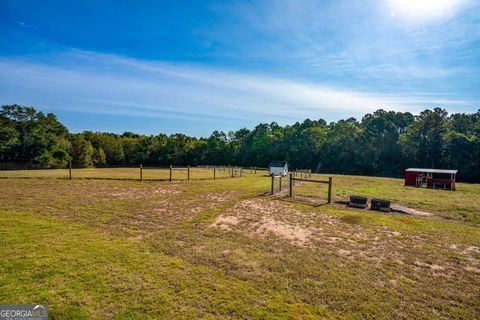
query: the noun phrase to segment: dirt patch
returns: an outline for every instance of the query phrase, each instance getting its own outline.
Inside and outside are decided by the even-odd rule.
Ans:
[[[217,217],[211,226],[227,231],[240,232],[250,237],[256,237],[267,238],[271,236],[279,237],[295,245],[333,254],[340,258],[351,261],[368,263],[373,265],[397,268],[401,266],[414,274],[429,274],[433,276],[448,277],[454,277],[459,266],[475,275],[480,267],[476,255],[480,252],[480,248],[471,246],[463,250],[456,250],[447,246],[442,247],[442,253],[431,251],[425,260],[418,258],[418,251],[432,240],[422,236],[398,231],[386,226],[374,227],[370,225],[365,226],[360,223],[350,223],[343,221],[342,216],[334,216],[319,212],[322,206],[308,211],[298,210],[290,203],[268,197],[259,197],[247,200],[243,200]],[[449,261],[443,258],[453,251],[465,255],[466,259]]]
[[[266,234],[270,232],[278,236],[285,238],[291,242],[302,246],[306,245],[313,231],[303,226],[298,225],[294,226],[284,223],[278,221],[271,218],[264,218],[260,224],[260,225],[256,232],[262,234]]]
[[[423,211],[422,211],[397,204],[393,204],[392,206],[391,204],[391,208],[394,212],[398,212],[416,216],[424,216],[422,217],[428,216],[432,216],[433,214],[434,213]]]
[[[215,202],[224,202],[229,200],[233,198],[237,193],[233,191],[214,191],[216,192],[211,192],[205,193],[200,196],[200,198],[210,201]]]
[[[111,188],[107,190],[107,196],[111,198],[132,199],[141,199],[159,195],[175,195],[180,193],[178,185],[172,184],[164,184],[160,185],[152,186],[141,188]]]
[[[235,230],[245,232],[250,235],[254,234],[264,237],[273,234],[289,241],[292,243],[303,246],[307,244],[314,230],[301,223],[295,223],[276,218],[278,213],[282,213],[286,215],[303,215],[300,212],[278,203],[278,201],[272,201],[264,199],[256,198],[255,199],[243,200],[233,207],[217,217],[211,226],[227,230]]]
[[[225,216],[221,215],[216,218],[216,220],[210,225],[213,227],[218,227],[222,229],[229,230],[233,229],[231,227],[236,225],[239,224],[240,220],[237,217],[233,216]]]
[[[128,240],[137,242],[143,240],[143,235],[139,234],[140,235],[133,236],[128,238]]]
[[[314,242],[320,241],[324,243],[345,243],[356,242],[350,238],[361,239],[367,236],[363,231],[361,227],[348,225],[342,222],[339,218],[323,214],[313,213],[296,210],[291,205],[280,200],[273,200],[270,198],[258,197],[256,198],[242,201],[216,218],[215,222],[210,226],[225,229],[238,231],[252,236],[259,235],[263,237],[273,234],[299,246],[312,246]]]
[[[480,253],[480,247],[472,246],[469,247],[464,250],[465,253]]]

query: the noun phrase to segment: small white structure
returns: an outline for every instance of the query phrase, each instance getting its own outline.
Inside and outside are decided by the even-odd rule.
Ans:
[[[273,160],[269,165],[269,173],[270,175],[281,176],[286,176],[288,173],[288,165],[287,161],[277,161]]]

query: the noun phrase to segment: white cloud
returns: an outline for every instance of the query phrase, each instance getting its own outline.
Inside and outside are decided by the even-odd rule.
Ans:
[[[140,60],[76,50],[34,59],[0,58],[0,103],[19,103],[33,105],[47,110],[78,111],[89,113],[152,117],[177,121],[200,121],[209,122],[209,127],[226,119],[241,126],[264,121],[277,121],[281,123],[320,117],[330,120],[353,116],[357,117],[380,108],[417,112],[425,107],[440,106],[472,106],[472,101],[461,101],[442,96],[389,94],[380,92],[368,92],[276,77],[263,74],[250,74],[195,65]]]

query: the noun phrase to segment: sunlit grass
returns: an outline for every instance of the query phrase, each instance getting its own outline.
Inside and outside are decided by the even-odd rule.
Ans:
[[[457,218],[458,207],[474,217],[475,207],[473,203],[461,206],[460,202],[469,197],[478,202],[478,185],[460,184],[457,192],[404,188],[400,179],[334,176],[334,195],[339,199],[352,193],[395,198],[398,202],[416,207],[440,213],[431,219],[350,209],[337,205],[313,206],[308,204],[283,201],[276,196],[258,196],[269,190],[271,179],[265,173],[251,174],[246,170],[242,178],[182,181],[99,180],[35,179],[0,179],[0,302],[5,303],[48,303],[53,318],[96,319],[181,318],[300,319],[329,318],[430,319],[434,318],[471,319],[480,313],[477,291],[480,280],[480,231],[478,226],[444,218]],[[273,233],[258,234],[254,227],[266,220],[295,228],[312,229],[312,240],[305,246],[299,246]],[[247,219],[230,231],[211,226],[214,219],[239,205]],[[326,198],[326,185],[305,184],[295,188],[300,195]],[[106,168],[94,170],[114,170],[110,174],[131,176],[139,173],[135,167],[132,172]],[[450,199],[432,199],[431,194],[441,194]]]
[[[130,180],[140,180],[141,176],[140,168],[74,168],[72,171],[72,179],[107,179]],[[69,179],[69,169],[42,169],[40,170],[0,170],[0,178],[22,178]],[[215,170],[202,168],[190,167],[190,180],[196,180],[222,178],[229,178],[232,174],[228,168],[220,168]],[[162,168],[148,167],[144,167],[142,172],[144,180],[170,180],[170,169],[167,167]],[[185,167],[174,167],[172,171],[172,180],[188,180],[188,169]],[[247,175],[250,174],[250,170],[244,170],[243,173]],[[239,176],[239,171],[237,169],[236,176]],[[256,173],[260,175],[260,170]]]
[[[476,184],[456,183],[457,191],[439,190],[404,186],[403,179],[356,176],[335,175],[323,175],[313,174],[311,179],[328,180],[329,176],[333,176],[333,183],[332,192],[334,200],[348,200],[350,195],[359,195],[366,196],[370,198],[380,198],[389,200],[396,203],[431,212],[437,213],[446,218],[475,223],[480,223],[480,185]],[[311,183],[305,183],[293,189],[296,195],[311,197],[317,197],[323,199],[327,199],[327,185]]]

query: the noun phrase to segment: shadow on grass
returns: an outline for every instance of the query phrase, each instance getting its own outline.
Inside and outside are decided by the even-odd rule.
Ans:
[[[306,197],[298,196],[294,196],[290,197],[287,195],[283,196],[277,198],[283,201],[297,203],[310,205],[314,207],[318,207],[322,206],[329,205],[328,201],[323,199]]]

